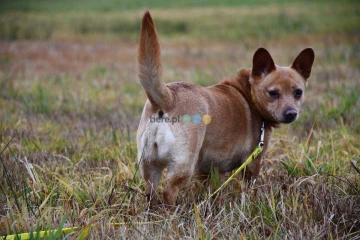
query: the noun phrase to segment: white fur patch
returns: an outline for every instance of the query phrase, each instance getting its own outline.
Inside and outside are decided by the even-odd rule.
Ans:
[[[172,146],[177,143],[175,143],[176,140],[175,136],[172,131],[169,123],[158,123],[157,129],[157,133],[155,137],[155,140],[158,146],[158,155],[159,159],[163,159],[169,157],[171,152]]]
[[[140,144],[138,147],[138,153],[139,155],[143,154],[143,158],[149,161],[154,160],[162,161],[163,160],[168,160],[172,159],[172,152],[177,152],[176,145],[176,137],[173,132],[171,128],[171,123],[167,123],[163,122],[162,123],[152,122],[149,121],[141,137]]]

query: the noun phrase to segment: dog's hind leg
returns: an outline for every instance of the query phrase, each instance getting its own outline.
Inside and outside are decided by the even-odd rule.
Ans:
[[[165,180],[166,184],[163,190],[163,198],[166,205],[171,207],[174,206],[180,190],[190,183],[194,174],[196,165],[198,158],[198,153],[201,146],[194,141],[193,144],[186,145],[185,149],[179,150],[174,155],[173,153],[174,160],[167,166],[168,172]],[[203,137],[200,137],[201,141],[202,141]]]
[[[200,124],[195,127],[184,129],[180,129],[183,135],[179,134],[181,136],[189,136],[181,138],[179,136],[177,139],[177,143],[170,151],[170,155],[172,158],[172,160],[166,167],[168,171],[165,181],[167,183],[163,189],[163,197],[164,203],[170,207],[174,206],[180,190],[190,183],[194,175],[197,162],[199,157],[199,153],[205,136],[205,125],[200,125]]]
[[[172,165],[168,170],[168,172],[165,180],[166,184],[163,190],[163,195],[164,203],[168,206],[174,206],[180,190],[184,187],[189,184],[192,178],[193,172],[194,172],[192,168],[189,164],[172,164]]]
[[[159,182],[161,178],[164,167],[162,166],[158,166],[149,162],[143,162],[142,165],[142,169],[141,169],[143,177],[146,183],[145,194],[149,203],[150,203],[150,206],[155,206],[158,204],[159,200],[157,193],[157,189]]]

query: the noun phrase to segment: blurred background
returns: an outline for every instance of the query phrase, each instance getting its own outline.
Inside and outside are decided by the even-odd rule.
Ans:
[[[146,97],[136,78],[136,57],[141,19],[145,8],[150,10],[159,33],[164,64],[164,78],[165,82],[188,81],[204,86],[215,84],[227,76],[234,74],[241,68],[251,68],[253,53],[260,47],[267,48],[277,65],[288,67],[303,48],[313,47],[316,57],[305,95],[306,99],[300,118],[296,123],[277,129],[262,171],[263,176],[283,176],[267,182],[276,184],[288,175],[301,177],[320,173],[347,176],[354,171],[349,162],[353,161],[360,166],[360,100],[360,1],[335,1],[317,0],[281,1],[190,0],[178,1],[156,0],[149,1],[133,0],[0,0],[0,148],[5,165],[0,165],[0,207],[0,229],[8,229],[3,226],[17,226],[19,230],[29,230],[37,217],[19,210],[42,204],[42,208],[61,205],[61,209],[53,210],[62,217],[68,208],[74,209],[74,224],[83,225],[82,209],[118,204],[125,191],[119,186],[113,193],[104,185],[113,183],[127,185],[136,169],[136,151],[135,134]],[[24,166],[15,164],[17,158],[25,157],[33,164],[43,185],[29,185],[19,173],[25,171]],[[343,220],[356,216],[354,208],[340,209],[339,214],[350,212]],[[142,192],[142,180],[138,176],[133,187]],[[79,193],[70,207],[66,199],[73,198],[72,192]],[[321,232],[316,220],[310,229]],[[50,215],[42,223],[56,222]],[[12,217],[8,217],[6,208],[14,212]],[[29,195],[22,194],[22,189],[27,189]],[[340,202],[338,206],[351,206]],[[10,189],[20,190],[20,195]],[[321,209],[314,204],[314,211]],[[62,183],[56,180],[61,175]],[[108,197],[108,203],[101,202]]]
[[[251,67],[252,55],[258,47],[267,47],[278,65],[290,65],[299,52],[306,47],[313,47],[316,55],[312,77],[309,82],[310,90],[315,89],[317,94],[312,95],[307,102],[314,105],[309,111],[316,111],[320,106],[334,108],[334,112],[320,118],[341,115],[344,121],[358,129],[357,121],[350,120],[346,111],[352,111],[350,106],[337,108],[338,101],[330,100],[337,94],[333,91],[350,92],[343,95],[349,98],[358,92],[351,92],[359,89],[358,81],[360,64],[359,55],[360,4],[356,1],[235,1],[231,0],[219,1],[208,1],[196,0],[175,2],[162,0],[144,1],[111,0],[103,1],[84,0],[76,1],[47,1],[43,0],[31,1],[24,0],[12,1],[3,0],[0,4],[0,62],[2,95],[7,95],[14,91],[22,91],[22,100],[16,108],[24,110],[27,114],[38,113],[68,115],[82,115],[83,105],[89,104],[102,118],[107,114],[119,112],[119,102],[124,103],[122,117],[124,124],[135,130],[145,96],[136,82],[136,51],[142,13],[147,8],[151,11],[160,35],[163,51],[165,70],[165,81],[191,81],[204,86],[216,83],[229,74],[233,74],[242,67]],[[2,100],[10,109],[12,104],[10,97]],[[43,104],[37,99],[39,94],[43,94]],[[348,99],[351,103],[356,100]]]

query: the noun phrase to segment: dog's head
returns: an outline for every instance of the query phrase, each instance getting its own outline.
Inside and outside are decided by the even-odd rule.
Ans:
[[[260,114],[265,120],[275,124],[280,123],[290,123],[294,121],[298,118],[301,107],[304,97],[304,92],[307,80],[310,75],[312,66],[314,59],[314,51],[310,48],[304,49],[297,57],[290,67],[284,67],[276,66],[271,56],[267,50],[263,48],[259,48],[255,53],[253,59],[253,66],[251,76],[250,78],[252,99]]]

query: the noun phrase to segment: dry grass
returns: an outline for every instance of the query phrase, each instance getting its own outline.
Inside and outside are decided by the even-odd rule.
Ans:
[[[196,206],[220,185],[217,174],[213,174],[208,185],[200,189],[192,186],[182,192],[178,200],[179,205],[174,212],[148,210],[143,192],[144,184],[137,172],[135,134],[140,114],[146,97],[135,77],[136,42],[100,38],[78,34],[64,40],[54,37],[48,40],[13,40],[0,42],[0,149],[1,153],[0,176],[0,235],[58,228],[63,218],[65,227],[94,225],[88,233],[88,239],[137,238],[172,238],[204,239],[215,238],[328,239],[333,238],[360,239],[360,173],[356,171],[360,164],[360,102],[358,98],[360,91],[360,68],[359,28],[351,27],[341,35],[324,23],[319,25],[325,31],[309,34],[280,30],[280,39],[275,39],[276,28],[269,39],[256,35],[237,42],[222,41],[222,36],[206,42],[193,32],[178,39],[169,34],[162,37],[166,81],[189,81],[204,85],[213,84],[242,67],[250,67],[253,52],[260,46],[268,47],[278,65],[289,65],[301,49],[310,45],[315,49],[316,59],[306,94],[306,102],[300,121],[277,130],[266,158],[260,176],[256,181],[249,183],[236,179],[217,195],[200,206]],[[350,10],[351,4],[340,9],[325,7],[323,13],[334,14],[348,11],[349,19],[356,18]],[[298,16],[314,13],[314,9],[298,9],[290,6],[286,14]],[[202,12],[212,18],[222,11],[228,12],[233,19],[236,9],[209,9]],[[173,19],[193,18],[200,9],[189,9]],[[165,21],[174,16],[166,10],[157,10],[152,14]],[[260,18],[267,14],[263,7],[254,8],[247,14]],[[35,181],[32,180],[23,162],[26,158],[34,167]],[[72,239],[80,237],[81,231],[66,236]],[[127,222],[117,228],[109,224],[115,222]],[[219,27],[209,21],[208,26]],[[226,26],[232,22],[225,18]],[[143,225],[136,222],[152,222]]]

